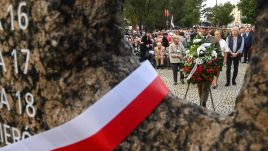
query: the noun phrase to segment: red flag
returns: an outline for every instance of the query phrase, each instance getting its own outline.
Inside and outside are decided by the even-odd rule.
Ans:
[[[164,16],[166,17],[170,16],[169,10],[167,9],[165,9],[164,12]]]

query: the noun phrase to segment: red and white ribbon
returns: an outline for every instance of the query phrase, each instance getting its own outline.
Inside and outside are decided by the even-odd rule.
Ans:
[[[0,149],[0,151],[47,151],[51,150],[60,151],[83,151],[87,150],[94,151],[106,151],[113,150],[153,111],[164,98],[168,94],[169,90],[161,80],[154,69],[149,62],[145,62],[129,76],[110,91],[93,105],[80,115],[68,122],[62,125],[31,137],[22,141],[12,144]]]

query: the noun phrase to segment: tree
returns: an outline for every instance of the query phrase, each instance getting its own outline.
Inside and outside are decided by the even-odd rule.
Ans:
[[[185,1],[186,0],[172,0],[170,4],[170,6],[171,12],[174,18],[174,24],[177,25],[181,26],[182,25],[181,20],[182,19],[184,15],[183,13],[183,9]]]
[[[236,7],[229,2],[227,2],[227,3],[219,5],[220,6],[216,6],[213,8],[213,12],[211,18],[212,24],[214,24],[216,26],[222,26],[227,25],[233,21],[234,19],[234,15],[233,17],[232,10]]]
[[[203,7],[202,3],[206,0],[160,0],[162,1],[156,0],[126,0],[125,3],[125,7],[123,12],[123,16],[132,23],[130,24],[133,25],[145,25],[148,29],[162,28],[162,29],[166,27],[166,20],[170,21],[172,15],[174,17],[174,21],[175,25],[185,26],[189,27],[191,26],[199,23],[200,13],[201,15],[200,11]],[[167,18],[163,15],[163,13],[165,9],[169,10],[171,16],[170,16]]]
[[[185,0],[183,6],[183,15],[181,20],[180,20],[182,25],[186,27],[190,27],[199,23],[200,19],[199,21],[201,14],[201,10],[203,6],[202,3],[203,5],[204,0]]]
[[[209,7],[205,8],[202,10],[201,11],[202,16],[207,20],[210,21],[213,19],[213,15],[214,7]]]
[[[147,0],[146,0],[126,0],[125,2],[125,6],[123,12],[123,16],[129,20],[131,25],[134,26],[139,25],[139,26],[143,25],[148,29],[152,29],[150,30],[157,28],[165,28],[165,24],[166,18],[165,18],[163,13],[166,8],[167,10],[168,5],[168,1]]]
[[[241,11],[242,15],[241,19],[242,21],[242,23],[253,24],[255,23],[256,16],[256,12],[255,8],[256,2],[255,0],[240,0],[240,4],[239,2],[238,7]]]

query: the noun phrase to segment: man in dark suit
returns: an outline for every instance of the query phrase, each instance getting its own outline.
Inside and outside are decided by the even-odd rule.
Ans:
[[[247,31],[243,34],[244,42],[244,53],[243,51],[244,57],[244,62],[242,63],[245,63],[249,61],[251,56],[252,43],[252,39],[253,35],[251,31],[250,33],[250,29],[247,27],[245,31]]]
[[[238,73],[238,69],[240,58],[243,52],[244,46],[244,39],[238,32],[238,27],[233,27],[231,33],[232,31],[232,35],[228,37],[227,36],[226,42],[229,49],[227,51],[227,68],[226,73],[227,81],[225,85],[226,87],[230,86],[230,82],[231,76],[230,78],[231,72],[231,67],[233,62],[234,66],[234,69],[232,79],[232,84],[235,85],[236,85],[236,78]]]

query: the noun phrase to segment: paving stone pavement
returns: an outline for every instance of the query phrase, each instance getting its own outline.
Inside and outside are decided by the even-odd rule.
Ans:
[[[237,96],[238,95],[243,84],[245,74],[246,70],[248,64],[242,63],[240,63],[238,76],[236,80],[237,86],[231,85],[229,87],[225,87],[226,79],[226,67],[223,67],[223,71],[220,74],[220,76],[218,82],[218,88],[216,89],[212,89],[212,94],[214,102],[215,110],[219,113],[223,115],[227,115],[231,113],[232,113],[233,110],[235,105],[235,101]],[[159,69],[157,70],[160,76],[172,93],[179,97],[180,98],[184,98],[185,92],[186,94],[187,84],[183,84],[179,82],[179,76],[178,79],[178,85],[173,85],[173,78],[172,69]],[[190,85],[190,86],[186,100],[189,101],[199,104],[199,99],[197,87],[196,85]],[[208,110],[213,110],[210,99],[210,96],[207,105]],[[231,76],[233,71],[232,69]]]

